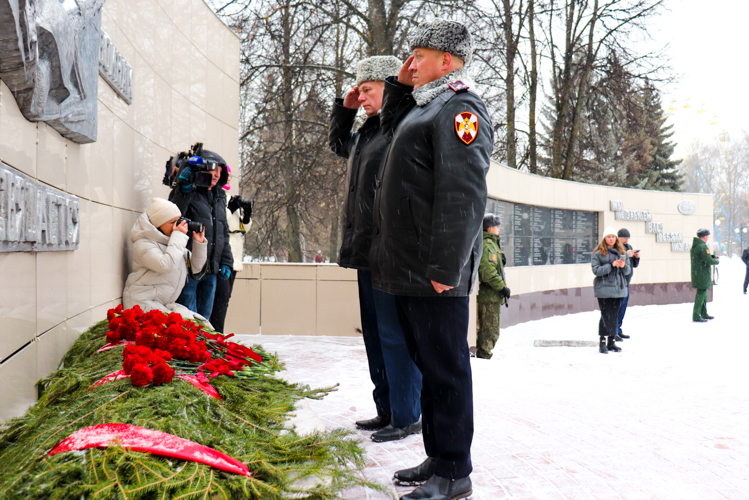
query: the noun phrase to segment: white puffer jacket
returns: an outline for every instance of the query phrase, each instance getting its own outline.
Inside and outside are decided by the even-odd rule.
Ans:
[[[146,212],[138,218],[131,232],[131,239],[134,243],[133,256],[133,272],[128,276],[122,298],[124,308],[130,308],[137,304],[145,311],[157,309],[167,313],[176,312],[188,319],[196,318],[205,319],[176,302],[185,284],[188,273],[187,261],[189,257],[192,270],[196,274],[202,271],[207,259],[207,242],[199,243],[194,240],[192,253],[186,249],[188,235],[175,230],[169,238],[151,223]]]

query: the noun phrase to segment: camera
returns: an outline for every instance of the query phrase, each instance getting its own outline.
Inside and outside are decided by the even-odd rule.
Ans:
[[[207,158],[203,150],[203,143],[196,143],[187,151],[171,157],[167,160],[165,168],[165,174],[162,183],[172,188],[176,187],[179,184],[192,184],[193,187],[198,187],[209,188],[212,183],[213,172],[224,165],[218,162],[211,157]]]
[[[187,223],[188,228],[188,232],[201,233],[204,231],[204,226],[201,222],[193,221],[191,219],[184,217],[179,217],[181,218],[177,221],[177,225],[181,224],[183,221]]]
[[[243,215],[242,224],[247,224],[250,222],[252,215],[254,203],[253,200],[244,199],[237,195],[232,196],[227,204],[227,208],[233,213],[238,209],[241,209]]]

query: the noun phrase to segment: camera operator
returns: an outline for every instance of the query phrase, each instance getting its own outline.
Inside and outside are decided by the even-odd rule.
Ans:
[[[217,282],[213,309],[210,321],[216,331],[224,332],[225,319],[237,272],[242,271],[244,235],[251,226],[252,209],[253,205],[252,200],[247,200],[235,195],[230,198],[226,211],[229,233],[229,242],[234,262],[232,271],[228,280],[221,280]],[[232,177],[231,168],[226,166],[229,176],[229,180],[222,188],[227,191],[231,190],[230,182]]]
[[[176,204],[184,216],[205,226],[205,234],[208,241],[207,272],[200,281],[189,276],[177,302],[206,318],[210,318],[212,312],[217,278],[228,280],[231,274],[233,259],[228,243],[229,235],[226,217],[226,195],[221,187],[225,185],[228,179],[226,164],[222,157],[212,151],[204,150],[200,146],[200,156],[193,156],[190,160],[190,164],[182,168],[168,199]],[[210,185],[206,187],[199,186],[195,181],[198,169],[203,173],[210,173]]]
[[[123,293],[123,306],[128,309],[138,304],[145,311],[157,309],[167,313],[176,312],[189,319],[197,316],[191,311],[175,302],[180,295],[188,275],[202,273],[206,266],[207,243],[203,232],[193,232],[193,252],[187,251],[188,237],[188,223],[180,218],[180,210],[175,204],[160,198],[154,198],[149,211],[138,218],[131,231],[131,239],[134,243],[133,272],[128,276]]]

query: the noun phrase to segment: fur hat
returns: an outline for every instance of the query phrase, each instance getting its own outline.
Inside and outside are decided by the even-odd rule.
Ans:
[[[371,81],[383,81],[388,77],[398,75],[404,62],[393,56],[373,56],[362,60],[358,64],[357,69],[356,86],[360,85],[364,82]]]
[[[411,41],[411,50],[418,48],[425,48],[439,50],[446,52],[463,60],[465,66],[469,65],[472,59],[473,47],[472,37],[467,27],[463,24],[459,22],[442,19],[435,19],[435,20],[421,24],[415,34]]]
[[[617,235],[617,232],[613,227],[609,226],[605,228],[603,234],[603,238],[604,238],[609,235]]]
[[[629,238],[631,237],[630,233],[627,228],[623,228],[618,231],[617,236],[620,238]]]
[[[175,217],[180,217],[181,215],[180,209],[174,203],[162,198],[153,198],[149,213],[149,220],[157,228]]]
[[[496,226],[500,226],[501,222],[500,217],[496,215],[491,213],[486,213],[483,218],[483,229],[485,232],[488,228]]]
[[[709,230],[706,228],[702,228],[697,231],[697,237],[701,238],[707,236],[708,236],[711,234]]]

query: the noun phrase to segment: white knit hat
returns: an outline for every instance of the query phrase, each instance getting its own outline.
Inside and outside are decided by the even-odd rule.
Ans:
[[[609,235],[612,235],[617,236],[617,230],[612,227],[613,226],[609,226],[604,229],[603,238],[604,238]]]
[[[181,213],[177,205],[165,199],[159,198],[153,198],[149,213],[149,218],[151,223],[157,228],[175,217],[180,217]]]

